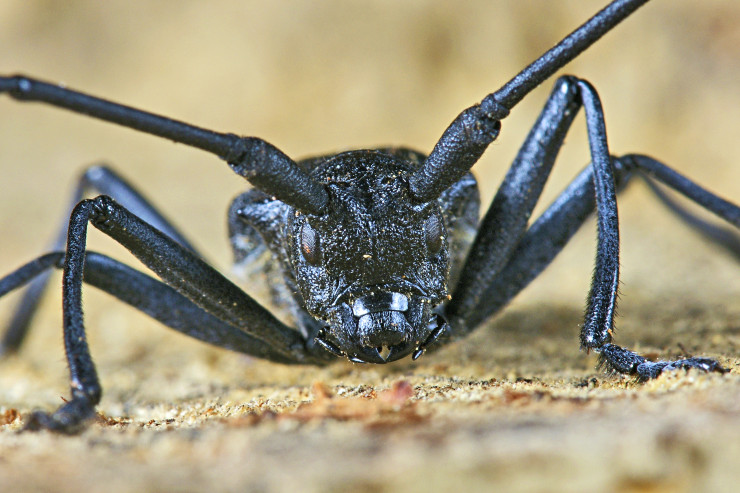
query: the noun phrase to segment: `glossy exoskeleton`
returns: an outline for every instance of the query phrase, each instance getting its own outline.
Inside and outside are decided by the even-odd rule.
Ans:
[[[415,201],[409,190],[408,178],[426,158],[417,152],[403,149],[359,150],[297,163],[324,185],[329,197],[328,213],[321,215],[306,214],[256,189],[250,190],[236,199],[229,212],[230,236],[239,266],[261,258],[266,280],[271,286],[275,305],[287,304],[299,329],[307,340],[316,342],[334,354],[359,362],[383,363],[396,360],[412,353],[415,360],[446,328],[444,319],[433,313],[433,309],[449,297],[449,285],[455,282],[478,222],[479,197],[475,180],[469,173],[447,189],[434,201],[422,203]]]
[[[69,221],[53,249],[0,280],[0,296],[28,283],[28,288],[0,345],[0,352],[14,352],[22,342],[52,268],[63,268],[63,326],[72,397],[53,413],[37,411],[28,417],[25,428],[75,432],[92,416],[103,392],[88,348],[82,312],[82,282],[94,285],[174,329],[211,344],[282,363],[323,365],[341,355],[355,362],[384,363],[409,355],[415,360],[428,349],[466,335],[499,310],[547,266],[591,213],[596,212],[598,236],[595,268],[580,338],[581,348],[598,352],[606,369],[648,379],[677,367],[725,372],[717,361],[700,357],[654,362],[611,342],[619,278],[619,228],[615,194],[636,174],[677,191],[736,227],[740,227],[740,209],[651,158],[637,154],[616,157],[609,153],[601,104],[595,89],[586,80],[561,76],[482,220],[478,223],[478,191],[470,169],[500,133],[502,121],[523,97],[648,0],[615,0],[500,88],[465,110],[451,123],[428,155],[401,148],[353,151],[295,162],[276,147],[259,138],[211,131],[23,76],[0,77],[0,92],[21,101],[38,101],[156,135],[215,154],[255,187],[235,200],[229,210],[230,236],[238,264],[254,284],[262,279],[269,285],[274,303],[288,308],[295,327],[285,324],[204,261],[184,236],[124,179],[107,167],[91,167],[80,180]],[[573,119],[584,108],[592,161],[531,225],[529,220]],[[86,235],[90,224],[123,245],[160,279],[156,279],[86,247]],[[704,222],[689,221],[701,231],[731,249],[738,246]],[[693,216],[674,204],[670,206],[684,218]]]

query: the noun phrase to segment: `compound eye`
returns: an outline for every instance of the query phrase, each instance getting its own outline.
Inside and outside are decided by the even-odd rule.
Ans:
[[[437,215],[432,215],[426,220],[424,225],[425,231],[425,238],[428,250],[430,254],[436,254],[442,248],[443,236],[442,225],[440,219]]]
[[[318,265],[321,260],[321,254],[319,236],[306,220],[301,227],[300,239],[301,243],[301,251],[306,261],[312,265]]]

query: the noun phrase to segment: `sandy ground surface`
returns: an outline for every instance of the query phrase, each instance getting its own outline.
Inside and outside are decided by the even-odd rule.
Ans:
[[[617,341],[656,359],[689,353],[714,357],[733,371],[726,375],[677,372],[643,385],[594,370],[595,359],[578,351],[577,334],[593,256],[593,222],[588,223],[546,273],[500,314],[470,338],[422,359],[379,367],[339,363],[325,369],[287,368],[211,348],[168,331],[96,291],[86,290],[85,305],[91,344],[105,390],[98,421],[77,438],[19,432],[24,414],[35,408],[53,409],[68,392],[60,332],[59,293],[50,293],[21,354],[0,363],[0,491],[35,491],[583,491],[736,491],[740,478],[740,267],[729,254],[706,244],[663,210],[638,182],[620,197],[623,283]],[[211,128],[263,137],[296,157],[343,149],[402,144],[428,151],[449,121],[463,108],[479,100],[601,6],[602,1],[480,2],[434,2],[281,2],[163,2],[133,8],[129,2],[25,2],[12,0],[0,3],[0,73],[28,73]],[[613,152],[641,151],[657,156],[729,199],[740,200],[740,5],[725,1],[656,0],[566,69],[592,81],[602,94]],[[221,163],[200,152],[37,105],[23,105],[1,98],[0,111],[0,272],[8,272],[41,251],[59,222],[77,173],[103,158],[140,185],[223,271],[228,272],[230,256],[224,233],[225,206],[245,185]],[[487,203],[546,96],[550,86],[537,90],[506,120],[501,137],[475,168]],[[545,192],[546,204],[588,160],[579,119]],[[91,247],[128,260],[125,251],[93,232]],[[0,304],[0,315],[8,316],[17,297],[11,295]]]

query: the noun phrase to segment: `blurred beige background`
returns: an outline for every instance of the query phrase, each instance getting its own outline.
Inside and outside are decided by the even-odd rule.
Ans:
[[[428,152],[449,122],[464,108],[480,100],[604,5],[605,0],[533,1],[395,1],[255,2],[251,1],[73,2],[6,0],[0,3],[0,74],[23,73],[216,130],[263,137],[295,158],[353,148],[404,145]],[[613,153],[642,152],[653,155],[725,197],[740,202],[740,3],[724,0],[654,0],[563,71],[589,79],[602,95]],[[0,96],[0,273],[6,273],[41,252],[58,225],[76,177],[86,165],[104,160],[119,169],[174,220],[220,269],[228,272],[230,257],[225,231],[225,207],[246,186],[223,162],[202,152],[37,104],[21,104]],[[663,335],[650,341],[657,348],[675,347],[674,331],[690,326],[733,327],[736,340],[740,270],[730,256],[707,245],[663,210],[639,182],[621,197],[623,256],[620,341],[634,346],[646,324]],[[303,388],[315,378],[336,383],[382,385],[399,374],[365,367],[316,373],[307,369],[283,375],[272,366],[248,366],[235,356],[186,341],[90,289],[85,296],[94,354],[99,362],[107,392],[102,409],[115,416],[138,414],[124,401],[133,396],[153,406],[162,399],[223,395],[222,388],[249,378],[284,388],[281,377]],[[576,332],[592,268],[594,227],[590,222],[549,270],[513,303],[503,325],[514,325],[535,311],[534,335],[556,331],[567,345],[567,360],[579,374],[593,375],[592,362],[577,351]],[[59,294],[50,295],[23,357],[0,367],[5,390],[0,405],[22,409],[55,405],[67,387],[59,333]],[[550,90],[549,81],[522,102],[505,122],[500,138],[474,168],[487,203]],[[540,367],[517,366],[515,354],[526,360],[527,350],[518,345],[508,349],[512,360],[473,361],[474,368],[447,362],[444,377],[507,378],[507,372],[532,377]],[[588,160],[582,118],[578,119],[546,190],[546,204]],[[128,262],[128,254],[93,231],[90,244]],[[150,375],[163,375],[170,393],[136,384]],[[45,445],[86,452],[85,442],[41,442]],[[24,454],[35,444],[22,436],[7,440]],[[143,354],[150,367],[125,373],[129,362]],[[316,442],[296,442],[297,450],[312,450]],[[2,300],[0,315],[8,315],[13,301]],[[103,435],[126,448],[142,445]],[[266,432],[245,439],[261,445]],[[111,459],[100,459],[103,479]],[[180,375],[197,383],[172,384]],[[108,386],[116,371],[124,379]],[[542,352],[558,362],[558,351]],[[720,322],[706,321],[715,312]]]

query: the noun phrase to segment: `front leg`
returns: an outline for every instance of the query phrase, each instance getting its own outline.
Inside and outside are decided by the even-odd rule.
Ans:
[[[29,429],[44,428],[62,432],[77,432],[93,414],[103,392],[87,343],[82,311],[82,285],[85,268],[87,226],[89,222],[125,247],[178,293],[191,301],[203,311],[269,346],[272,351],[285,358],[300,363],[322,363],[322,359],[311,354],[306,347],[306,340],[297,332],[284,325],[261,306],[188,249],[128,211],[105,195],[94,199],[81,201],[73,211],[70,219],[63,271],[63,335],[70,377],[72,399],[52,414],[36,412],[28,423]]]
[[[683,360],[651,363],[635,353],[611,344],[613,322],[619,278],[619,236],[615,193],[617,187],[623,187],[633,170],[639,170],[671,187],[736,226],[740,225],[740,208],[719,198],[661,164],[644,156],[632,155],[621,158],[610,158],[608,151],[602,113],[596,92],[586,82],[578,81],[579,95],[585,107],[593,164],[576,179],[513,246],[511,253],[507,252],[506,264],[492,277],[479,276],[467,284],[480,286],[476,302],[471,309],[462,311],[460,307],[471,301],[463,299],[455,301],[456,291],[448,314],[453,326],[459,330],[454,337],[471,330],[502,307],[543,270],[559,252],[596,206],[597,210],[598,234],[596,266],[581,336],[581,347],[600,352],[603,365],[615,371],[633,374],[642,379],[654,378],[664,370],[693,367],[709,371],[725,371],[717,362],[703,358],[691,358]],[[488,256],[495,256],[499,251],[495,241],[477,241],[472,259],[484,259]],[[486,236],[496,239],[498,233],[504,236],[510,233],[493,231]],[[535,127],[523,149],[529,147]],[[537,167],[525,164],[523,169],[531,170]],[[493,207],[486,216],[498,213]],[[512,186],[507,180],[502,188]],[[481,261],[471,260],[479,265]]]
[[[187,240],[162,214],[158,209],[120,175],[105,165],[96,165],[87,169],[79,179],[63,223],[49,250],[58,251],[64,248],[67,235],[67,222],[73,207],[89,194],[104,194],[112,197],[129,210],[185,247],[195,253],[195,249]],[[26,287],[23,295],[0,342],[0,356],[17,351],[21,346],[27,334],[36,311],[50,279],[50,271],[39,275]]]
[[[543,213],[531,226],[516,248],[509,261],[497,277],[490,282],[483,296],[486,301],[469,314],[468,323],[476,326],[501,309],[543,271],[553,260],[594,210],[595,200],[593,186],[593,170],[589,167],[580,174]],[[600,353],[600,368],[636,376],[642,380],[653,378],[664,371],[682,368],[695,368],[707,371],[726,371],[716,361],[705,358],[691,358],[675,361],[665,361],[651,362],[634,352],[609,342],[601,346],[582,344],[588,349],[592,349]],[[653,177],[662,181],[662,170],[673,172],[663,165],[645,156],[628,155],[623,157],[616,157],[612,160],[618,190],[624,189],[633,173],[645,170]],[[739,208],[686,180],[689,185],[680,191],[689,198],[703,196],[708,198],[704,203],[708,209],[736,226]],[[649,169],[642,168],[641,164],[651,164]],[[587,340],[582,332],[581,341]],[[606,332],[610,342],[612,336]]]
[[[452,300],[446,305],[446,314],[454,323],[455,337],[461,337],[478,325],[469,321],[477,307],[487,305],[486,288],[505,266],[525,232],[529,218],[538,201],[565,137],[581,105],[577,88],[577,79],[570,77],[561,77],[555,84],[547,102],[508,171],[480,225],[452,296]]]
[[[640,380],[644,381],[658,376],[664,371],[683,369],[687,370],[693,368],[708,372],[712,371],[723,373],[729,372],[729,369],[724,368],[716,361],[712,359],[695,357],[672,361],[660,361],[652,362],[632,351],[613,344],[606,344],[598,349],[600,355],[599,368],[635,376]]]

